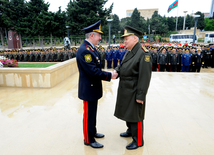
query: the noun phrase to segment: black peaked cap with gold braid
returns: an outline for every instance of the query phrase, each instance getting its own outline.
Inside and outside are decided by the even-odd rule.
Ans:
[[[93,32],[97,32],[102,34],[103,32],[101,30],[101,20],[99,20],[99,21],[87,27],[82,29],[82,31],[85,31],[85,35],[87,33]]]
[[[144,33],[134,28],[129,26],[125,26],[124,29],[124,35],[120,37],[122,38],[126,36],[134,35],[138,37],[142,36],[143,34]]]

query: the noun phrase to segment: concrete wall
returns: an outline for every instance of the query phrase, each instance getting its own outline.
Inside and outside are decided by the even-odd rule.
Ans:
[[[0,68],[0,86],[3,87],[18,87],[37,88],[49,88],[53,87],[67,78],[78,71],[78,70],[76,62],[76,58],[73,58],[73,59],[65,61],[61,63],[56,64],[46,68]]]

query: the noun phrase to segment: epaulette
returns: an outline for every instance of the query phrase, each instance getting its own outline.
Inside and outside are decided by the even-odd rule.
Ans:
[[[149,51],[147,48],[143,47],[141,48],[145,51],[144,52],[148,53]]]
[[[94,50],[89,44],[87,47],[87,50],[91,51],[90,50],[94,51]]]

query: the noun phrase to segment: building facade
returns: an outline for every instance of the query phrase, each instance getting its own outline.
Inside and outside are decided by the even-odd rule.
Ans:
[[[158,8],[154,8],[156,9],[138,9],[139,13],[140,11],[140,16],[144,17],[145,19],[149,18],[147,19],[151,19],[153,14],[154,14],[155,10],[156,11],[158,12]],[[128,17],[132,17],[131,16],[134,10],[127,10],[126,12],[126,16]]]

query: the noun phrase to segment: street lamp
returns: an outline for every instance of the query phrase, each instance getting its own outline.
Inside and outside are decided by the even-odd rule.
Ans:
[[[154,34],[155,30],[152,30],[153,36],[153,42],[155,39],[154,38]]]
[[[120,43],[120,35],[121,31],[118,31],[119,37],[119,45]]]
[[[69,27],[71,26],[66,26],[67,30],[67,36],[69,39]]]
[[[184,21],[183,26],[183,30],[185,30],[185,23],[186,13],[189,11],[184,11]]]
[[[194,45],[196,37],[195,36],[196,32],[196,28],[198,20],[198,17],[199,19],[200,15],[193,15],[194,18],[195,16],[195,23],[194,32],[193,41],[193,45]]]
[[[110,44],[111,32],[111,21],[112,23],[113,19],[107,19],[107,21],[109,25],[109,46],[110,48]]]

